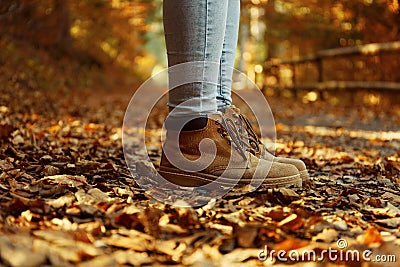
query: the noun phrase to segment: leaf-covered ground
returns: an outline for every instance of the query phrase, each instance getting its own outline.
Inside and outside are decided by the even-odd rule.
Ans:
[[[235,190],[201,208],[178,208],[160,203],[146,196],[141,188],[136,185],[125,164],[121,143],[121,125],[124,112],[132,92],[83,91],[79,92],[46,92],[14,87],[1,90],[0,102],[0,266],[162,266],[166,265],[189,266],[259,266],[292,264],[299,266],[398,266],[400,259],[400,106],[388,97],[381,97],[378,102],[370,95],[355,94],[350,101],[326,101],[307,103],[307,95],[296,99],[273,96],[268,98],[275,116],[277,127],[277,155],[301,158],[307,163],[312,179],[312,184],[299,190],[262,190],[241,195]],[[266,245],[269,250],[301,251],[310,250],[320,255],[324,249],[332,248],[342,252],[371,250],[370,262],[323,257],[323,261],[284,262],[275,256],[262,262],[257,256]],[[148,130],[150,154],[156,163],[160,153],[157,133],[164,112],[156,112]],[[376,262],[376,255],[395,255],[397,262]],[[338,249],[338,239],[347,243],[343,250]],[[372,104],[365,104],[359,99],[372,97]]]

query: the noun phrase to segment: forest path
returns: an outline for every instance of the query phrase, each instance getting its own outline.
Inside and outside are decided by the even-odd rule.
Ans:
[[[389,110],[380,106],[361,105],[353,107],[330,106],[323,102],[305,104],[298,100],[275,97],[268,98],[277,123],[277,155],[303,158],[309,169],[314,184],[301,189],[263,190],[242,195],[235,190],[201,208],[177,208],[149,199],[141,188],[137,187],[126,166],[121,148],[121,121],[132,93],[129,89],[111,92],[101,91],[47,92],[21,89],[3,92],[0,104],[0,239],[0,265],[11,266],[137,266],[141,265],[218,266],[259,266],[263,264],[257,257],[260,250],[265,248],[279,250],[312,250],[319,256],[324,249],[338,249],[338,245],[347,245],[342,251],[356,250],[361,253],[368,249],[372,250],[371,260],[376,255],[395,255],[400,261],[400,227],[399,155],[400,141],[399,132],[394,131],[399,124],[399,106],[394,106]],[[321,127],[309,125],[310,120],[319,116],[333,119],[343,116],[345,124],[355,127]],[[359,266],[356,261],[335,260],[326,257],[323,266]],[[356,124],[368,125],[368,121],[379,121],[382,132],[363,129]],[[158,136],[153,139],[153,159],[159,156]],[[398,266],[394,263],[370,262],[368,266]],[[296,114],[309,118],[300,124]],[[151,126],[157,128],[162,120],[158,118]],[[304,262],[290,262],[296,266],[305,266]],[[321,266],[310,262],[308,266]]]

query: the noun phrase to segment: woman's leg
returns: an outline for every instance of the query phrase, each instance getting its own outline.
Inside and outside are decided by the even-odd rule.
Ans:
[[[217,105],[219,110],[229,107],[232,103],[231,93],[232,81],[232,75],[234,66],[238,37],[240,14],[240,0],[228,0],[228,13],[226,21],[225,32],[221,59],[220,61],[219,80],[217,92]]]
[[[218,69],[223,47],[228,5],[228,0],[164,0],[163,7],[163,16],[165,36],[168,58],[168,65],[171,67],[181,63],[192,62],[197,62],[181,68],[170,68],[169,73],[170,88],[169,93],[169,107],[175,109],[172,116],[179,117],[177,116],[187,117],[214,113],[218,110],[216,101],[218,77]],[[195,81],[171,89],[171,85],[178,84],[187,78],[181,75],[192,75],[195,73]],[[189,101],[185,105],[184,101]]]
[[[294,185],[301,185],[300,175],[297,169],[293,166],[260,159],[253,154],[248,146],[248,140],[243,139],[243,125],[238,121],[239,117],[232,114],[232,119],[227,115],[217,111],[217,91],[218,77],[220,76],[220,85],[218,93],[219,107],[229,107],[231,102],[232,67],[234,62],[238,31],[239,7],[239,0],[164,0],[164,25],[168,57],[169,67],[169,106],[175,110],[171,113],[172,123],[168,127],[168,118],[165,123],[167,130],[160,164],[159,173],[167,180],[177,185],[194,187],[205,186],[215,189],[234,185],[239,182],[257,184],[264,183],[271,187]],[[170,127],[183,125],[188,117],[195,124],[181,130],[177,127]],[[179,64],[194,61],[198,62],[193,65],[175,70],[174,66]],[[174,89],[174,85],[188,77],[193,78],[197,81],[191,81]],[[225,109],[224,113],[228,112],[233,109]]]

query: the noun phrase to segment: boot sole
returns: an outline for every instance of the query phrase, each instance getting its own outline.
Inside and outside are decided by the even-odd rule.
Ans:
[[[302,170],[304,171],[299,171],[300,175],[300,177],[302,180],[303,181],[309,181],[310,179],[309,175],[307,170]]]
[[[172,168],[164,167],[156,171],[164,178],[170,182],[180,186],[189,187],[196,187],[205,185],[214,182],[219,185],[224,186],[231,186],[235,181],[231,178],[222,177],[201,173],[186,172]],[[238,181],[239,185],[249,184],[253,181],[254,182],[262,183],[263,187],[275,188],[282,187],[287,187],[292,186],[302,188],[302,180],[299,173],[294,175],[275,178],[266,178],[262,180],[258,179],[251,179],[243,178]]]

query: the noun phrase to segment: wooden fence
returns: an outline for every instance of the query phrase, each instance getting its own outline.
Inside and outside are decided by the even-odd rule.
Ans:
[[[263,87],[266,88],[298,90],[316,90],[320,91],[342,89],[348,90],[361,89],[384,91],[396,91],[400,92],[400,41],[386,43],[375,43],[359,46],[322,50],[313,55],[290,60],[276,60],[267,62],[264,69],[266,77],[275,77],[272,83],[265,83]]]

